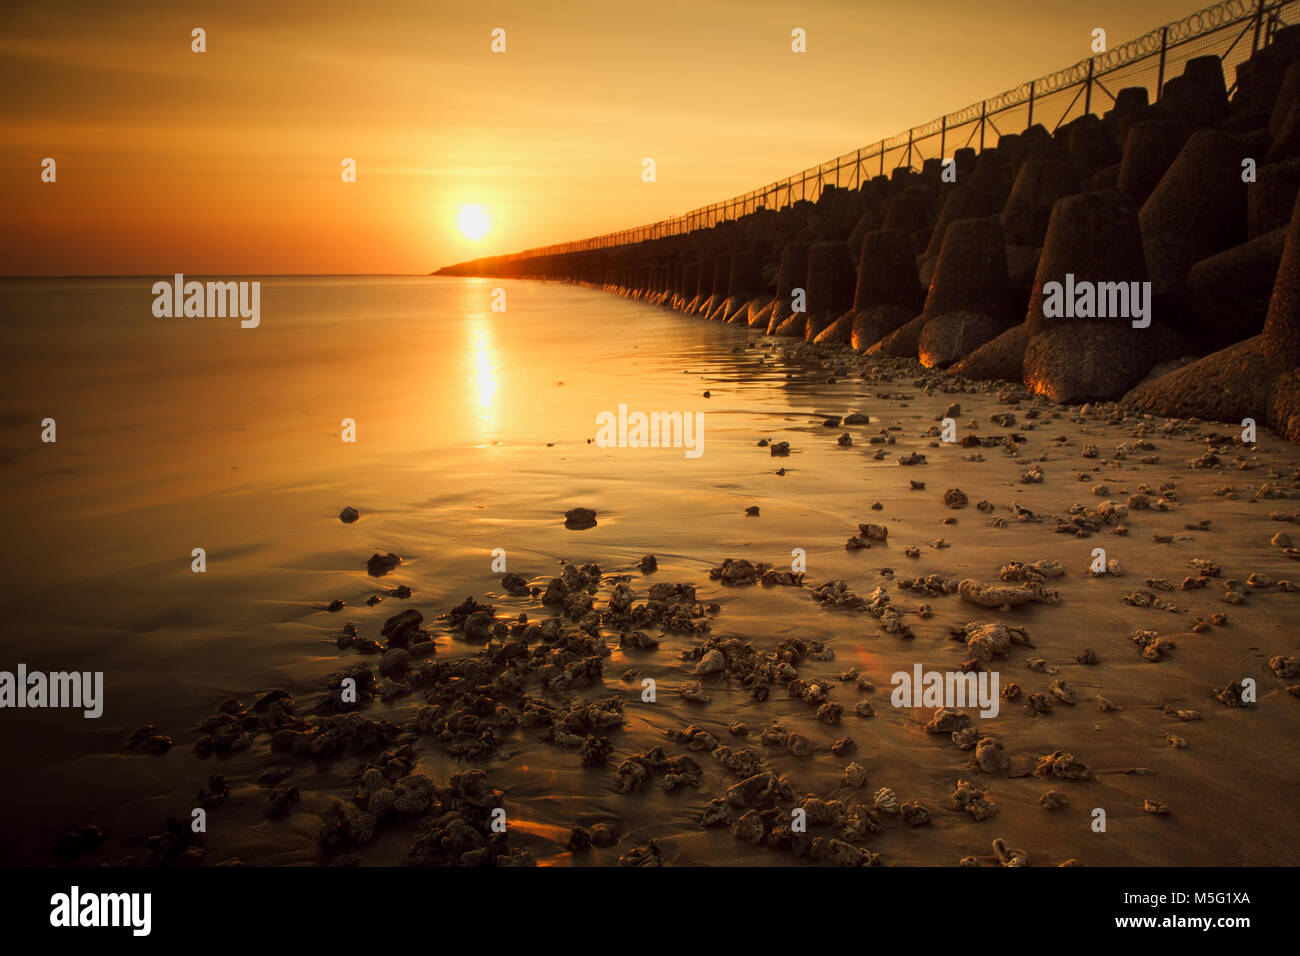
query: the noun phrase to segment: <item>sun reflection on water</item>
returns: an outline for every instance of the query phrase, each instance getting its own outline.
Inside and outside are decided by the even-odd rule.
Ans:
[[[498,384],[495,352],[488,318],[482,314],[469,317],[469,357],[470,373],[474,384],[479,412],[476,436],[481,441],[489,440],[495,430],[496,420],[494,412],[495,400]]]

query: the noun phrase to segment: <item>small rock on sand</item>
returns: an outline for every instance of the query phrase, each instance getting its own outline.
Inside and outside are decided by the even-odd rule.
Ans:
[[[565,514],[565,527],[571,530],[584,530],[597,526],[597,512],[591,509],[580,507],[568,510]]]
[[[845,772],[845,782],[848,786],[859,789],[866,785],[867,777],[867,773],[865,768],[856,762],[850,762],[847,766]]]
[[[370,576],[377,577],[383,576],[401,564],[402,558],[392,553],[384,554],[374,553],[367,561],[367,571]]]
[[[355,522],[359,519],[359,512],[355,508],[348,506],[343,509],[339,515],[339,521],[349,524]]]

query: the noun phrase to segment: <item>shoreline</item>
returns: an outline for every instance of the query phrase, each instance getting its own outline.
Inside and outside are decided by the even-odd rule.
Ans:
[[[716,580],[663,553],[650,574],[633,565],[583,569],[583,538],[573,537],[570,565],[558,576],[525,566],[527,595],[489,576],[469,600],[421,593],[386,605],[387,635],[372,623],[339,638],[333,670],[357,679],[364,706],[339,708],[322,686],[290,703],[282,690],[252,688],[173,744],[230,756],[190,767],[213,824],[201,847],[167,826],[134,863],[264,862],[587,865],[716,862],[763,866],[815,861],[854,865],[1134,864],[1295,863],[1286,836],[1300,832],[1286,752],[1299,702],[1268,662],[1299,656],[1280,584],[1295,564],[1269,537],[1295,523],[1288,501],[1300,496],[1300,450],[1264,431],[1253,450],[1226,439],[1205,450],[1216,427],[1053,404],[1017,386],[965,382],[915,364],[764,340],[744,348],[777,358],[810,394],[787,426],[753,438],[766,482],[851,481],[866,465],[870,500],[849,504],[838,536],[824,523],[798,540],[763,533],[775,505],[763,504],[746,545],[692,556],[691,567],[719,569]],[[975,656],[950,631],[988,620],[1025,633],[1032,647],[1013,640],[981,664],[1024,690],[993,718],[890,706],[890,675],[899,670],[958,671]],[[1216,818],[1244,778],[1281,837],[1247,852]],[[856,381],[875,397],[867,424],[826,426],[822,411]],[[1005,609],[972,603],[960,587],[966,581],[1038,591],[1040,598]],[[1213,695],[1246,676],[1258,682],[1258,703],[1228,707]],[[1093,546],[1103,546],[1123,576],[1088,574]],[[778,502],[802,485],[763,491],[752,475],[740,496]],[[937,423],[957,403],[960,441],[941,443]],[[1088,811],[1108,808],[1114,840],[1090,832]],[[809,571],[780,573],[793,546],[807,551]],[[311,785],[321,766],[354,781],[345,787]],[[781,823],[799,808],[809,824],[804,836]],[[775,456],[760,440],[789,440],[792,456]],[[773,565],[766,583],[746,584],[759,562]],[[658,701],[641,701],[645,676],[657,680]],[[1037,801],[1051,790],[1070,802],[1045,810]],[[492,832],[493,809],[506,810],[507,832]],[[862,533],[859,522],[888,528],[883,541]],[[1035,582],[1032,565],[1066,572]],[[1099,711],[1096,695],[1123,709]],[[538,764],[543,780],[518,769]],[[927,459],[900,469],[904,455]]]

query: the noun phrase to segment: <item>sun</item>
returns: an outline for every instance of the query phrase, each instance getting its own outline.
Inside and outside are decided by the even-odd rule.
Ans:
[[[461,208],[458,220],[458,226],[463,235],[472,241],[480,240],[488,233],[490,225],[488,216],[484,207],[479,205],[466,205]]]

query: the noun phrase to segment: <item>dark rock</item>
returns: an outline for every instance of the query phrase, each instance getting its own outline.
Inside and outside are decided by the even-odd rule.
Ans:
[[[597,526],[597,512],[589,508],[578,507],[565,512],[565,527],[571,530],[584,530]]]
[[[367,561],[367,573],[373,577],[379,577],[388,573],[402,563],[402,559],[397,555],[390,553],[382,555],[376,552]]]

